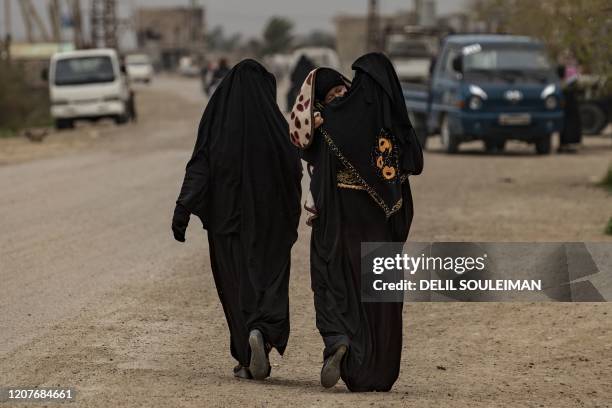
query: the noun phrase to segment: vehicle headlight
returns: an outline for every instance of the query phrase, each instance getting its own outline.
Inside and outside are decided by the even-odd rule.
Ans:
[[[550,96],[548,96],[545,100],[545,107],[550,110],[556,109],[558,105],[558,101],[556,97],[552,95]]]
[[[478,110],[482,108],[483,102],[481,98],[477,96],[471,96],[468,101],[468,107],[472,110]]]

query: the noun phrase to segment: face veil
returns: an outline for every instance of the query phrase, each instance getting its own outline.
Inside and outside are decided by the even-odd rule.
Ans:
[[[304,156],[310,156],[309,147],[320,138],[340,163],[342,170],[338,180],[341,186],[367,191],[369,195],[389,218],[402,207],[402,185],[410,175],[420,174],[423,167],[422,150],[408,117],[400,84],[390,61],[383,54],[371,53],[360,57],[352,66],[355,72],[352,83],[334,71],[327,68],[315,69],[307,76],[290,117],[290,138],[293,144],[304,150]],[[324,106],[314,100],[321,97],[329,88],[343,83],[348,87],[348,93]],[[324,123],[319,129],[314,130],[314,113],[317,109],[322,113]]]

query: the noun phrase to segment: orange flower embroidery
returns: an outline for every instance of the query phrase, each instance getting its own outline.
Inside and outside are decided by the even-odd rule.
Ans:
[[[379,169],[382,169],[384,165],[384,161],[382,156],[379,156],[376,160],[376,164]]]
[[[382,173],[384,177],[386,180],[390,180],[394,178],[396,174],[396,172],[395,168],[387,166],[384,166]]]
[[[386,138],[381,138],[383,137],[379,138],[379,144],[378,142],[379,147],[379,151],[382,153],[386,152],[391,150],[392,146],[391,141]]]

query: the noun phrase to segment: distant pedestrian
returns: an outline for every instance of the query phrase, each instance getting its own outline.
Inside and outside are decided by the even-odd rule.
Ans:
[[[289,90],[287,94],[287,111],[291,109],[295,102],[297,96],[303,83],[307,76],[312,70],[316,68],[313,62],[305,55],[301,55],[292,71],[290,76],[291,84]]]
[[[230,71],[228,63],[226,58],[220,58],[217,67],[213,70],[207,89],[207,93],[210,97],[224,78]]]
[[[138,121],[138,117],[136,105],[136,95],[134,91],[130,90],[129,96],[127,104],[128,115],[131,121],[135,123]]]
[[[173,217],[172,228],[176,240],[185,242],[185,233],[191,213],[198,216],[207,230],[212,273],[229,328],[231,354],[238,362],[233,375],[242,378],[263,379],[270,375],[269,352],[273,348],[283,355],[289,336],[289,309],[288,288],[290,269],[291,249],[297,238],[297,228],[300,216],[301,178],[301,164],[297,150],[287,139],[288,125],[276,103],[276,83],[274,77],[254,60],[244,60],[231,70],[211,97],[202,117],[193,154],[186,167],[186,172]]]
[[[203,93],[207,93],[208,84],[209,80],[208,78],[210,70],[209,63],[205,62],[203,62],[200,68],[200,76],[202,88]]]
[[[574,68],[566,69],[565,78],[563,82],[564,110],[564,126],[560,134],[560,140],[559,153],[576,153],[576,145],[580,144],[582,140],[582,126],[579,107],[578,92],[579,94],[578,83],[578,70]]]

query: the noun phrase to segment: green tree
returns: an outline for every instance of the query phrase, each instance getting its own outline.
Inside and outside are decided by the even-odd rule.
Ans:
[[[242,39],[241,34],[237,33],[227,36],[221,26],[215,26],[212,30],[207,33],[207,45],[210,50],[223,51],[227,52],[232,51],[240,47]]]
[[[331,34],[327,32],[319,30],[314,30],[299,40],[299,46],[320,46],[332,48],[335,48],[335,37]]]
[[[263,55],[284,52],[290,49],[293,41],[293,28],[294,26],[292,21],[283,17],[273,16],[267,23],[263,32],[263,47],[262,51]]]
[[[471,8],[475,19],[484,22],[489,31],[535,36],[545,42],[554,58],[567,49],[575,55],[587,72],[597,75],[607,80],[608,86],[612,85],[612,46],[612,5],[609,0],[543,0],[535,2],[531,0],[472,0]]]

